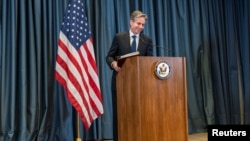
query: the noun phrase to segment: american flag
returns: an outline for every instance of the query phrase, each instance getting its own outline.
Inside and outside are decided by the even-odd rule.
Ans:
[[[83,122],[85,129],[88,130],[94,120],[99,117],[103,113],[103,109],[101,93],[99,82],[98,72],[95,59],[93,46],[93,42],[85,13],[84,7],[83,3],[79,0],[71,0],[67,7],[66,12],[59,35],[58,44],[58,49],[56,59],[55,77],[58,82],[63,86],[66,92],[68,98],[73,107],[75,108]]]

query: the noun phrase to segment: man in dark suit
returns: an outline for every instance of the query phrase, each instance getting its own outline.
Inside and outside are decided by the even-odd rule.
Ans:
[[[132,36],[136,35],[135,39],[136,43],[136,51],[138,51],[140,56],[151,56],[153,55],[152,50],[152,39],[148,36],[142,33],[143,30],[147,20],[147,15],[140,11],[135,11],[131,13],[130,22],[130,27],[129,31],[125,32],[117,33],[114,37],[109,51],[106,57],[106,61],[107,63],[113,71],[111,87],[112,91],[113,115],[114,140],[117,140],[117,124],[116,97],[116,78],[117,72],[121,69],[117,64],[117,60],[116,60],[118,56],[121,56],[132,52],[131,49],[131,45],[134,39]]]

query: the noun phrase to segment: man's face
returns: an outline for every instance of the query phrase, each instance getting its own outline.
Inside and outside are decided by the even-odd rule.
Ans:
[[[130,20],[130,28],[133,33],[136,34],[140,33],[144,28],[144,26],[146,22],[145,18],[143,17],[139,17],[137,18],[133,21],[134,20]]]

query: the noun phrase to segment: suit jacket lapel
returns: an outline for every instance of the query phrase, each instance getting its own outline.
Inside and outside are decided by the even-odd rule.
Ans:
[[[146,44],[142,42],[144,41],[142,33],[141,35],[140,33],[139,38],[138,50],[140,50],[140,48],[144,45],[142,44]],[[143,41],[142,41],[142,40],[143,40]]]
[[[128,31],[127,34],[124,38],[125,42],[127,43],[127,47],[131,48],[130,47],[130,36]]]

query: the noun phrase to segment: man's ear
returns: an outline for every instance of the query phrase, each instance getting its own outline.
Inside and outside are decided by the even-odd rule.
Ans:
[[[130,20],[130,27],[132,25],[134,21],[132,20]]]

